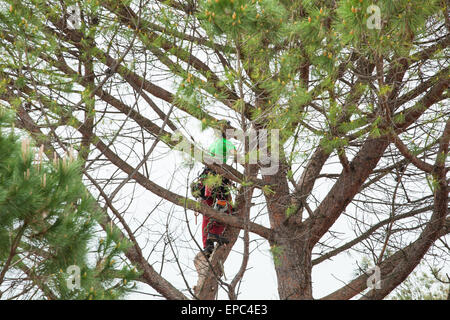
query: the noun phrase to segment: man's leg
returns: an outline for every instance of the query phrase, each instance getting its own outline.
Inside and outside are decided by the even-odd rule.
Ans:
[[[211,229],[213,221],[208,217],[204,215],[203,214],[202,227],[202,242],[205,254],[209,256],[214,248],[214,244],[212,244],[212,248],[209,240],[208,242],[208,234],[210,229]],[[212,206],[214,202],[212,198],[208,198],[208,199],[202,201],[202,203],[208,205],[208,206]]]
[[[228,239],[222,235],[225,229],[225,225],[218,222],[213,219],[210,219],[210,227],[206,229],[208,230],[207,240],[207,244],[208,248],[214,249],[214,244],[217,242],[219,246],[230,243]],[[225,204],[224,210],[225,209],[224,213],[232,214],[232,208],[231,204],[232,198],[226,186],[221,186],[218,193],[219,199],[224,199],[223,201]]]
[[[206,256],[209,257],[212,252],[214,248],[214,244],[208,237],[211,231],[211,226],[213,223],[210,218],[206,217],[204,217],[202,227],[202,234],[203,246],[204,250],[203,251]]]
[[[203,245],[205,254],[208,256],[213,252],[216,241],[220,245],[229,243],[228,239],[222,236],[223,230],[224,232],[225,226],[220,224],[213,219],[207,218],[203,222],[203,231],[202,235],[203,239]]]

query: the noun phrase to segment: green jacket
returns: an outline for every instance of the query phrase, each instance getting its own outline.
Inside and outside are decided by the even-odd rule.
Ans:
[[[229,141],[224,138],[219,138],[212,144],[211,145],[209,149],[211,156],[216,158],[217,159],[222,159],[222,162],[225,163],[232,150],[236,150],[236,147]]]

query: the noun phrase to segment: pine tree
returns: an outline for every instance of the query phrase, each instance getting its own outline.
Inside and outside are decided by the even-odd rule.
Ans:
[[[450,123],[449,118],[449,63],[450,27],[448,0],[195,0],[104,1],[6,0],[0,2],[0,99],[16,114],[17,124],[50,153],[73,144],[84,172],[86,188],[103,209],[102,233],[113,228],[115,237],[106,248],[115,247],[125,238],[133,242],[124,253],[126,263],[138,265],[148,288],[169,299],[184,299],[188,297],[165,272],[167,266],[175,265],[190,294],[189,263],[180,259],[199,249],[196,245],[186,248],[185,236],[194,243],[195,235],[180,234],[184,226],[178,216],[193,210],[230,226],[226,232],[231,244],[217,251],[204,288],[195,298],[214,299],[220,287],[228,290],[229,297],[236,297],[236,284],[244,275],[254,241],[247,242],[241,270],[227,287],[218,276],[242,230],[271,248],[280,299],[313,299],[313,268],[343,252],[363,254],[382,270],[382,289],[369,291],[363,298],[382,299],[395,289],[433,249],[446,251],[449,230],[447,164]],[[183,169],[172,176],[150,168],[166,167],[168,150],[178,145],[175,134],[188,143],[187,154],[204,148],[198,133],[218,128],[230,119],[229,129],[279,130],[279,171],[265,175],[263,163],[229,166],[203,163],[238,185],[236,193],[237,216],[226,216],[193,200],[179,188]],[[367,275],[362,274],[324,299],[349,299],[366,290]],[[142,194],[146,201],[129,220],[130,209]],[[338,225],[344,220],[353,230],[341,234]],[[148,209],[148,199],[159,198],[154,210]],[[448,255],[435,260],[444,265]],[[160,218],[151,220],[150,212]],[[246,159],[250,150],[243,150]]]
[[[0,112],[0,288],[0,297],[5,298],[87,299],[116,299],[124,296],[132,286],[130,281],[137,274],[128,268],[118,269],[120,256],[126,246],[124,241],[122,249],[114,243],[118,236],[114,231],[106,233],[106,238],[98,239],[96,235],[100,216],[81,179],[80,163],[74,160],[72,154],[62,159],[47,160],[42,148],[36,154],[29,138],[18,134],[12,126],[14,114],[1,107]]]

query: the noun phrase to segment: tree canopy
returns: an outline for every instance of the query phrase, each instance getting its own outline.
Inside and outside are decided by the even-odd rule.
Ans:
[[[103,219],[119,233],[118,238],[131,242],[124,252],[124,264],[135,265],[141,273],[138,280],[145,290],[168,299],[214,299],[221,287],[231,300],[239,297],[239,286],[260,244],[270,246],[280,299],[352,299],[384,299],[409,276],[425,258],[438,267],[449,263],[448,144],[450,139],[449,68],[450,18],[446,0],[421,1],[417,0],[311,0],[297,1],[275,0],[82,0],[78,1],[4,0],[0,2],[0,101],[15,113],[15,127],[25,130],[45,154],[62,156],[72,149],[81,167],[85,189],[96,202]],[[337,290],[321,298],[313,294],[312,271],[317,266],[347,252],[370,260],[380,271],[379,287],[368,287],[369,273],[363,272]],[[227,224],[226,234],[232,243],[218,250],[212,261],[204,287],[194,292],[190,274],[193,254],[199,250],[193,223],[193,211]],[[205,164],[236,184],[234,198],[238,213],[232,217],[194,201],[187,191],[197,168]],[[230,131],[243,160],[224,165],[194,158],[212,142],[211,129]],[[224,264],[238,244],[242,248],[240,269],[232,276],[222,277]],[[250,130],[259,139],[267,132],[275,134],[252,150]],[[168,173],[179,158],[174,150],[180,150],[188,160]],[[248,162],[254,152],[268,155]],[[247,141],[235,140],[247,132]],[[276,170],[265,170],[274,163]],[[189,145],[180,149],[181,141]]]

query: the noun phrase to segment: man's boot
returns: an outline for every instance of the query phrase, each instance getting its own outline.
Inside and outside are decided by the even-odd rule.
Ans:
[[[208,240],[212,242],[214,244],[216,241],[219,245],[228,244],[229,242],[229,240],[227,238],[217,234],[208,233],[207,240],[206,244],[207,243],[208,245]]]
[[[206,245],[203,251],[203,252],[208,259],[212,253],[214,249],[214,241],[213,241],[209,238],[209,234],[208,233],[208,237],[206,241]]]

